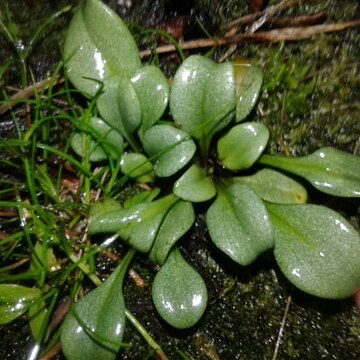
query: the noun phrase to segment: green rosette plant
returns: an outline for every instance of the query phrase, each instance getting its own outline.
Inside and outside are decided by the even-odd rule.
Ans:
[[[122,204],[107,198],[92,205],[88,221],[88,231],[94,238],[98,233],[115,234],[135,250],[145,254],[161,267],[154,280],[152,292],[155,307],[162,318],[175,328],[184,329],[195,325],[203,317],[207,301],[206,286],[200,275],[187,262],[180,251],[179,240],[189,231],[195,220],[194,203],[205,203],[208,207],[206,221],[210,237],[218,249],[239,265],[249,265],[263,252],[273,249],[276,260],[285,276],[299,289],[319,297],[335,299],[351,296],[360,285],[360,237],[356,230],[339,213],[320,205],[308,204],[306,186],[297,179],[302,178],[321,192],[340,197],[360,197],[360,158],[332,148],[322,148],[307,156],[296,158],[263,154],[269,139],[269,131],[261,122],[245,121],[255,105],[261,89],[262,72],[244,59],[220,64],[200,55],[189,56],[179,67],[170,86],[161,71],[152,65],[142,65],[135,42],[122,20],[99,0],[85,0],[76,13],[69,29],[64,50],[67,76],[74,85],[95,103],[93,113],[84,115],[84,127],[79,126],[72,139],[72,147],[77,154],[97,163],[109,157],[118,162],[124,177],[142,183],[158,185],[158,178],[168,178],[166,189],[154,189],[136,195]],[[68,316],[62,331],[62,345],[68,359],[79,359],[85,347],[88,359],[99,357],[114,359],[122,341],[124,306],[121,287],[125,266],[131,261],[127,258],[125,264],[97,289],[85,296]],[[172,119],[160,120],[168,105]],[[84,141],[90,141],[90,153],[84,153]],[[110,316],[115,309],[118,314],[116,320]]]

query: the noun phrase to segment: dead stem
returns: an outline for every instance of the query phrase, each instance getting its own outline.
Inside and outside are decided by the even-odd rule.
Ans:
[[[50,360],[54,359],[60,354],[61,350],[61,346],[60,342],[57,342],[45,355],[40,358],[40,360]]]
[[[133,269],[131,268],[129,268],[128,273],[131,279],[133,280],[137,287],[141,288],[145,288],[148,286],[144,279]],[[121,263],[121,259],[118,255],[114,254],[107,250],[104,250],[100,253],[104,256],[113,261],[117,263]]]
[[[278,4],[268,7],[265,10],[244,16],[223,25],[221,27],[222,30],[227,31],[236,27],[237,28],[243,25],[247,25],[252,23],[258,19],[264,17],[268,19],[272,17],[277,13],[284,10],[297,6],[302,0],[286,0]]]
[[[30,260],[30,258],[25,258],[21,259],[14,263],[7,266],[6,265],[6,269],[11,271],[12,270],[16,269],[29,262]]]
[[[242,26],[240,25],[251,24],[245,33],[254,33],[264,25],[267,24],[277,28],[292,27],[299,27],[312,25],[320,23],[327,19],[327,14],[325,11],[310,15],[294,17],[289,17],[275,18],[276,13],[280,11],[297,5],[297,1],[290,2],[286,1],[275,6],[272,6],[260,12],[260,11],[254,14],[248,15],[237,20],[239,24],[233,26],[225,33],[224,37],[229,38],[238,34]],[[229,49],[222,56],[219,60],[219,62],[223,62],[235,52],[237,47],[237,43],[230,44]]]
[[[300,16],[296,17],[284,16],[280,18],[275,18],[267,20],[267,24],[271,25],[277,28],[291,27],[308,26],[322,23],[324,21],[327,19],[327,14],[326,10],[321,12],[310,15]]]
[[[213,47],[222,46],[232,44],[237,44],[243,42],[264,42],[273,43],[287,41],[297,41],[306,39],[317,34],[342,31],[350,28],[359,27],[360,25],[360,20],[350,21],[351,22],[325,24],[301,27],[293,27],[253,33],[246,33],[228,37],[214,38],[198,39],[179,43],[179,47],[183,50],[188,50]],[[176,47],[173,45],[158,46],[155,50],[146,50],[140,51],[141,57],[146,57],[151,55],[154,51],[159,54],[169,53],[176,51]]]
[[[25,89],[19,90],[12,96],[10,98],[6,103],[0,106],[0,116],[6,112],[19,102],[20,99],[27,99],[33,97],[35,93],[41,92],[47,89],[51,86],[54,86],[63,83],[64,79],[63,77],[58,76],[54,78],[49,78],[27,87]]]
[[[15,217],[19,214],[15,211],[10,210],[6,211],[0,211],[0,217],[8,217],[6,218],[10,217],[9,218]]]
[[[72,304],[69,298],[68,298],[60,304],[54,312],[50,323],[48,329],[49,327],[49,333],[53,333],[53,331],[57,329],[62,323],[66,316],[70,310]]]
[[[278,333],[278,337],[276,342],[273,355],[272,360],[276,360],[280,346],[281,341],[284,331],[288,315],[292,299],[292,297],[290,294],[287,299],[286,306],[284,312],[283,318],[282,319],[280,328]]]
[[[339,23],[334,23],[317,25],[301,27],[291,27],[280,29],[276,29],[264,32],[259,32],[251,34],[242,34],[233,37],[233,41],[238,42],[245,40],[257,42],[268,42],[270,43],[288,41],[294,41],[303,40],[309,38],[314,35],[325,33],[336,32],[343,31],[350,28],[359,27],[360,25],[360,20],[356,20],[347,22]]]

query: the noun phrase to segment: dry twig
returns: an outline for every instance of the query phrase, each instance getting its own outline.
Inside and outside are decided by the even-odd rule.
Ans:
[[[49,329],[49,333],[53,333],[53,331],[57,329],[62,323],[66,316],[70,310],[72,304],[69,298],[68,298],[58,306],[56,310],[55,310],[48,328]]]
[[[322,23],[324,21],[327,19],[327,12],[323,11],[323,12],[316,13],[311,15],[300,16],[296,17],[284,16],[280,18],[275,18],[269,19],[268,24],[273,26],[277,28],[292,27],[308,26]]]
[[[303,40],[311,37],[311,36],[323,33],[337,32],[360,26],[360,20],[340,23],[334,23],[310,26],[302,27],[293,27],[253,33],[245,33],[229,37],[213,38],[200,39],[179,43],[179,47],[183,50],[188,50],[204,48],[214,47],[232,44],[236,44],[247,41],[248,42],[264,42],[273,43],[287,41],[294,41]],[[173,45],[163,45],[165,46],[160,46],[155,49],[158,54],[170,53],[176,51],[176,47]],[[146,57],[151,55],[154,50],[144,50],[140,52],[141,57]]]
[[[45,355],[40,358],[40,360],[50,360],[54,359],[60,354],[61,350],[61,346],[60,342],[57,342]]]
[[[278,333],[278,337],[276,342],[274,351],[273,355],[272,360],[276,360],[278,353],[280,345],[281,340],[284,332],[285,326],[289,311],[292,298],[290,294],[287,299],[286,305],[280,328]]]
[[[284,10],[297,6],[301,0],[286,0],[278,4],[268,7],[265,10],[244,16],[221,26],[221,30],[227,31],[236,27],[237,28],[241,26],[250,24],[260,18],[264,17],[268,19],[272,17],[277,13]]]
[[[148,286],[144,279],[133,269],[131,267],[128,271],[128,273],[129,275],[136,285],[136,286],[140,288],[144,288]],[[104,256],[117,263],[120,263],[121,259],[120,257],[115,254],[111,253],[110,251],[104,250],[100,253]]]
[[[10,270],[14,270],[22,266],[30,261],[30,258],[23,258],[14,263],[7,266],[6,265],[7,270],[12,271]]]
[[[65,78],[58,76],[54,78],[49,78],[27,87],[24,89],[20,90],[13,95],[7,102],[0,106],[0,115],[1,115],[8,111],[22,99],[27,99],[33,97],[35,93],[40,93],[45,90],[52,86],[62,83]]]

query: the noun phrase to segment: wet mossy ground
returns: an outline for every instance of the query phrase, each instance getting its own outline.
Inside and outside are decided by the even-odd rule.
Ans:
[[[182,359],[181,351],[194,360],[201,359],[272,359],[287,303],[290,302],[276,359],[360,359],[360,316],[351,299],[336,301],[318,299],[300,292],[291,286],[278,269],[271,253],[267,253],[248,267],[239,267],[217,252],[209,240],[201,215],[196,224],[182,245],[182,251],[186,258],[203,276],[209,290],[209,304],[203,319],[195,328],[185,331],[175,331],[162,322],[154,310],[149,287],[140,289],[130,280],[126,281],[124,292],[127,306],[162,347],[170,359]],[[233,56],[246,56],[264,70],[264,88],[257,107],[250,116],[254,120],[263,122],[271,129],[271,139],[267,152],[288,155],[303,155],[323,146],[333,146],[356,154],[360,154],[360,29],[352,29],[340,33],[321,35],[303,41],[283,44],[240,44]],[[160,20],[168,20],[177,15],[189,15],[191,31],[184,29],[184,37],[206,37],[196,25],[196,18],[201,20],[209,32],[219,34],[218,25],[247,13],[247,1],[192,0],[183,2],[169,1],[120,1],[110,0],[106,2],[126,19],[133,30],[139,32],[137,24],[143,27],[155,27]],[[19,38],[26,40],[49,15],[73,1],[50,2],[45,0],[13,1],[7,0],[0,9],[1,20],[16,29]],[[40,80],[52,72],[61,57],[61,46],[70,14],[62,17],[38,45],[30,59],[35,79]],[[26,359],[32,342],[25,321],[21,319],[9,325],[0,327],[0,359]],[[288,13],[294,15],[308,14],[323,10],[328,11],[328,22],[346,21],[360,17],[360,6],[357,0],[323,0],[307,2]],[[312,200],[326,204],[345,215],[355,227],[360,229],[360,202],[350,200],[335,200],[309,189]],[[128,323],[124,341],[132,345],[120,353],[119,359],[145,359],[149,352],[146,344],[138,332]],[[145,258],[138,256],[133,266],[150,285],[157,269]],[[0,35],[0,65],[13,56],[12,49]],[[2,82],[7,85],[20,85],[15,65]],[[173,56],[161,59],[162,66],[169,60],[178,65],[179,59]],[[105,272],[108,267],[107,261],[99,259],[98,268]],[[226,49],[219,49],[212,55],[218,60]],[[136,33],[137,39],[142,42],[141,33]]]

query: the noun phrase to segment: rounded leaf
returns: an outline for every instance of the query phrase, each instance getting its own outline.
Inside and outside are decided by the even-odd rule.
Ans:
[[[181,125],[182,129],[186,131],[195,137],[199,137],[202,132],[205,131],[203,123],[204,119],[205,104],[206,100],[204,95],[208,80],[212,70],[215,66],[215,63],[209,59],[198,55],[194,55],[187,58],[178,69],[175,75],[171,86],[170,101],[170,107],[172,115],[175,121]]]
[[[239,122],[245,119],[249,114],[255,105],[259,95],[261,89],[263,77],[260,69],[250,64],[249,61],[243,58],[238,58],[233,62],[236,88],[236,122]]]
[[[40,298],[42,294],[40,289],[34,288],[30,288],[15,284],[0,284],[0,324],[5,324],[10,322],[25,313],[29,306],[36,300]]]
[[[121,171],[126,175],[136,180],[137,182],[142,183],[152,182],[154,179],[154,175],[153,166],[151,162],[147,158],[145,155],[138,153],[127,153],[122,155],[120,163],[121,167]]]
[[[264,168],[251,176],[240,176],[231,178],[231,182],[235,182],[245,184],[251,187],[261,199],[270,202],[282,204],[290,204],[292,203],[297,204],[306,203],[307,199],[307,191],[301,184],[289,177],[281,173],[271,169]]]
[[[200,275],[185,261],[181,254],[179,249],[175,249],[169,256],[167,260],[155,277],[152,289],[152,295],[155,307],[158,312],[163,319],[175,328],[182,329],[188,328],[196,324],[202,316],[205,310],[207,302],[207,290],[204,282]]]
[[[166,78],[159,68],[149,65],[141,68],[134,74],[131,80],[140,102],[141,110],[141,130],[144,132],[156,123],[160,119],[168,103],[169,97],[169,85]]]
[[[131,81],[124,77],[116,76],[109,79],[105,82],[104,93],[100,95],[97,101],[97,105],[101,116],[108,124],[119,132],[127,141],[131,141],[133,132],[137,129],[141,121],[141,106],[137,94]]]
[[[101,84],[91,79],[102,81],[114,75],[125,75],[129,77],[141,66],[140,58],[136,44],[131,34],[119,16],[108,7],[101,1],[95,0],[85,0],[80,6],[70,24],[64,46],[65,65],[67,74],[72,83],[80,90],[93,97],[100,88]]]
[[[227,168],[231,170],[237,170],[246,169],[252,166],[264,150],[269,138],[269,132],[265,125],[261,123],[249,122],[235,126],[224,136],[218,141],[217,148],[220,162]]]
[[[232,259],[241,265],[247,265],[254,261],[258,255],[273,246],[273,237],[271,223],[265,206],[263,202],[249,186],[238,184],[234,184],[226,188],[218,188],[218,196],[207,212],[206,220],[210,236],[215,245]]]
[[[301,205],[284,205],[268,204],[267,207],[269,211],[274,230],[275,242],[275,257],[284,275],[298,288],[313,295],[325,298],[342,298],[352,295],[360,285],[360,237],[356,230],[339,214],[328,208],[316,205],[305,204]]]
[[[162,265],[165,261],[170,251],[174,245],[191,227],[195,220],[195,216],[192,203],[180,200],[168,211],[158,231],[152,248],[148,257],[155,263]]]
[[[148,155],[153,158],[155,174],[160,177],[167,177],[173,175],[187,164],[193,156],[196,150],[196,146],[194,142],[187,133],[170,125],[156,125],[147,130],[143,139],[143,146]]]
[[[231,63],[216,64],[212,61],[204,57],[198,55],[194,55],[187,58],[179,68],[175,75],[171,88],[170,104],[171,112],[175,121],[181,125],[181,128],[189,133],[195,138],[201,141],[205,140],[209,141],[210,136],[228,124],[231,118],[231,113],[235,108],[235,86],[233,68]]]
[[[174,194],[183,199],[193,202],[201,202],[206,201],[210,199],[216,195],[216,187],[213,181],[210,176],[207,176],[205,170],[195,164],[194,164],[175,182],[173,190]]]

